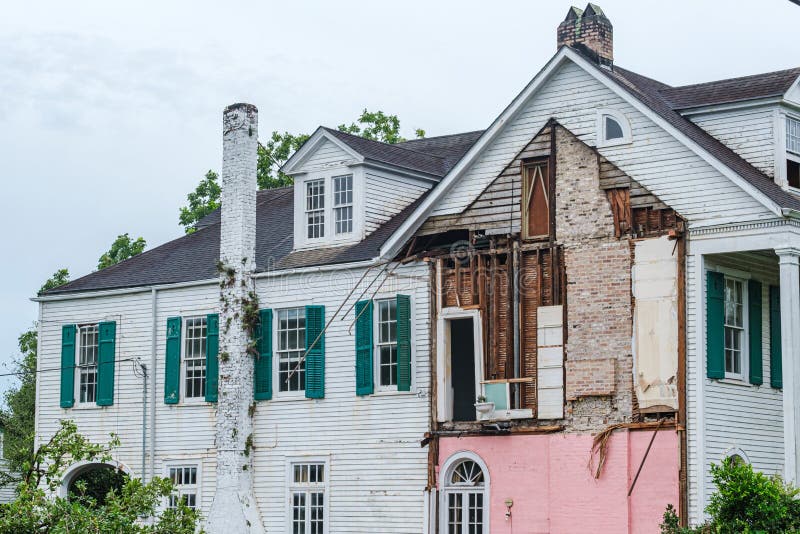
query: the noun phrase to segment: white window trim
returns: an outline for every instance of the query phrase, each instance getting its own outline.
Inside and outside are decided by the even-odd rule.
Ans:
[[[787,161],[791,160],[800,163],[800,155],[789,151],[787,146],[788,140],[788,134],[786,126],[787,119],[791,119],[800,121],[800,116],[795,113],[788,112],[784,109],[775,109],[774,122],[775,138],[774,144],[775,156],[775,165],[774,169],[776,182],[784,189],[795,194],[800,194],[800,188],[791,187],[788,183],[787,168]]]
[[[482,383],[484,379],[483,370],[483,337],[481,316],[479,310],[466,310],[456,307],[447,307],[441,309],[437,319],[437,392],[437,421],[442,422],[452,421],[453,415],[453,398],[451,394],[451,379],[448,362],[450,357],[449,350],[449,339],[450,327],[447,321],[454,319],[464,319],[471,318],[473,322],[475,362],[475,389],[474,398],[477,399],[482,393]]]
[[[736,446],[734,446],[727,449],[720,458],[720,465],[722,461],[735,455],[736,455],[742,458],[746,464],[750,465],[751,463],[748,455],[740,448]]]
[[[748,379],[749,377],[749,310],[748,279],[723,272],[724,281],[733,280],[742,283],[742,304],[743,308],[742,313],[742,340],[741,344],[742,348],[740,353],[741,361],[740,366],[741,370],[740,374],[729,372],[725,368],[725,380],[737,383],[745,384],[749,385]],[[725,344],[724,333],[723,334],[723,352]],[[724,313],[723,315],[723,324],[725,324]],[[724,302],[724,290],[723,292],[723,304]],[[725,367],[726,362],[722,361]]]
[[[324,481],[321,486],[324,492],[323,511],[323,534],[328,534],[331,521],[330,508],[330,457],[327,455],[294,455],[286,457],[285,474],[285,506],[284,510],[285,518],[286,532],[292,532],[293,523],[292,510],[292,490],[300,487],[294,485],[293,476],[293,466],[297,464],[308,464],[315,463],[324,465]]]
[[[351,171],[347,174],[333,175],[331,178],[331,210],[333,219],[331,225],[333,232],[332,236],[334,239],[338,236],[350,238],[355,228],[355,194],[354,177]],[[335,185],[336,179],[340,179],[343,178],[350,178],[350,193],[351,199],[349,203],[336,204],[336,197]],[[336,233],[336,210],[350,207],[351,214],[350,221],[351,230],[348,232]]]
[[[605,108],[597,110],[596,127],[596,143],[597,147],[610,147],[632,143],[632,135],[630,123],[624,114],[617,110],[608,108]],[[605,116],[609,116],[619,123],[623,133],[623,137],[609,140],[605,140]]]
[[[378,298],[373,299],[373,378],[375,386],[374,389],[377,392],[397,392],[398,388],[397,384],[393,385],[381,385],[380,352],[379,335],[380,325],[379,320],[380,316],[378,303],[381,301],[390,301],[394,298],[396,303],[396,296],[392,297]],[[397,340],[395,340],[394,346],[397,347]]]
[[[273,326],[272,330],[273,342],[273,363],[272,367],[273,379],[273,400],[303,400],[310,400],[305,395],[305,388],[297,391],[280,391],[280,379],[279,332],[279,312],[294,309],[305,309],[303,305],[299,306],[287,306],[273,309]]]
[[[207,313],[198,313],[181,317],[182,323],[181,327],[180,372],[180,387],[179,385],[180,401],[184,404],[208,404],[205,399],[205,390],[203,395],[196,397],[188,397],[186,394],[186,374],[187,370],[186,353],[187,320],[202,318],[207,319]],[[208,379],[207,366],[206,364],[206,385]],[[209,326],[206,323],[206,328]]]
[[[203,508],[202,503],[203,475],[203,459],[200,457],[189,457],[181,459],[170,459],[163,462],[163,477],[169,479],[170,477],[170,468],[183,467],[197,467],[196,499],[196,505],[195,509],[199,511]],[[168,501],[169,497],[164,499],[163,506],[164,511],[168,508]]]
[[[327,170],[310,172],[304,175],[295,177],[294,198],[295,207],[294,214],[294,249],[317,248],[328,246],[336,246],[358,242],[364,237],[364,201],[365,173],[363,167],[344,167],[340,166]],[[352,207],[353,217],[352,232],[337,235],[335,231],[334,210],[333,178],[352,174]],[[320,179],[325,181],[324,237],[318,238],[307,238],[306,203],[306,182]]]
[[[373,377],[374,391],[373,396],[417,396],[416,363],[416,300],[412,285],[399,287],[397,280],[393,279],[388,282],[384,288],[373,296]],[[396,299],[398,294],[407,295],[410,299],[410,342],[411,378],[410,391],[398,391],[397,386],[388,386],[381,388],[376,370],[378,362],[377,345],[377,333],[375,329],[377,309],[375,302],[379,300],[385,300]]]
[[[452,454],[445,462],[440,470],[439,487],[439,515],[440,527],[439,532],[448,532],[448,493],[461,491],[465,488],[450,487],[449,483],[454,467],[463,460],[470,460],[474,462],[482,469],[484,478],[483,495],[483,533],[489,533],[491,524],[490,515],[490,500],[491,486],[490,473],[486,464],[479,455],[471,451],[462,450]]]
[[[99,385],[99,322],[88,322],[76,324],[75,347],[75,353],[74,357],[75,361],[74,378],[74,404],[73,408],[83,409],[100,408],[97,404],[97,397]],[[81,376],[80,358],[81,344],[81,328],[93,326],[97,328],[97,339],[98,343],[97,350],[97,361],[95,375],[95,401],[89,401],[81,402],[80,398]]]

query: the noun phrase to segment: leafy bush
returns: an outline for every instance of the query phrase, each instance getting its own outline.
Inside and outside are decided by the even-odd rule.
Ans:
[[[17,488],[17,497],[11,503],[0,505],[0,534],[31,534],[111,533],[120,534],[195,534],[199,519],[198,513],[181,503],[174,509],[160,511],[161,505],[174,488],[168,479],[155,478],[146,484],[135,478],[126,479],[120,490],[113,487],[104,495],[98,496],[86,487],[86,480],[75,482],[78,492],[69,497],[55,496],[67,467],[77,462],[108,462],[111,450],[120,443],[114,436],[108,445],[93,444],[80,435],[73,421],[61,421],[61,427],[48,443],[42,444],[24,465],[22,479]]]
[[[698,534],[702,533],[733,534],[779,533],[800,532],[800,502],[797,498],[800,490],[783,482],[778,475],[768,476],[753,469],[751,465],[729,458],[720,465],[711,464],[712,479],[716,489],[706,509],[710,519],[706,524],[693,528],[680,527],[678,518],[672,505],[668,505],[661,528],[662,534]]]

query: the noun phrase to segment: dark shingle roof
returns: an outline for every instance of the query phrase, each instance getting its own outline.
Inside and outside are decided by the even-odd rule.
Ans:
[[[660,89],[661,96],[675,109],[686,109],[696,107],[737,102],[748,100],[782,96],[790,89],[792,85],[800,76],[800,68],[794,68],[785,70],[729,79],[703,83]]]
[[[612,69],[597,67],[598,70],[626,89],[635,97],[668,123],[697,144],[752,185],[763,194],[781,207],[800,210],[800,199],[784,190],[769,177],[749,163],[720,141],[679,113],[662,94],[669,86],[662,83],[617,66]]]
[[[443,177],[474,143],[482,132],[474,132],[438,137],[422,140],[408,141],[396,144],[389,144],[364,138],[329,128],[322,128],[370,161],[378,162],[428,174],[437,177]]]

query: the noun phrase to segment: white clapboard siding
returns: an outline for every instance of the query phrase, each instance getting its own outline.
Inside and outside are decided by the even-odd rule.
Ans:
[[[754,467],[766,473],[781,473],[783,468],[783,412],[781,391],[770,387],[769,348],[770,325],[769,320],[769,286],[778,284],[778,259],[748,253],[706,256],[706,268],[726,268],[748,273],[754,279],[762,282],[762,361],[763,385],[755,386],[706,379],[705,372],[704,351],[700,345],[706,342],[698,336],[698,319],[704,322],[705,303],[698,301],[699,292],[695,284],[699,264],[696,256],[688,256],[686,265],[687,287],[687,391],[689,487],[690,517],[695,523],[702,518],[704,505],[714,490],[710,474],[710,463],[717,463],[734,452],[742,451]],[[702,381],[703,397],[699,399],[698,375]],[[705,270],[700,278],[704,289],[706,281]],[[702,414],[697,413],[702,404]],[[701,478],[705,482],[701,489]]]
[[[346,321],[335,320],[326,333],[325,400],[287,399],[276,393],[271,400],[257,403],[254,425],[254,470],[255,490],[262,516],[270,532],[285,532],[286,461],[290,458],[307,454],[328,458],[330,532],[421,532],[427,471],[427,449],[419,445],[429,427],[430,366],[428,269],[423,265],[400,266],[381,290],[380,297],[393,298],[398,292],[412,297],[412,393],[385,392],[362,398],[355,395],[354,334],[347,332],[354,315],[351,310]],[[42,370],[60,366],[62,324],[117,320],[117,358],[114,406],[65,409],[59,407],[60,373],[40,372],[36,425],[38,442],[48,439],[57,428],[59,419],[74,419],[82,433],[95,442],[106,442],[111,431],[119,434],[122,444],[113,456],[136,476],[141,475],[142,409],[142,379],[134,375],[131,363],[119,360],[140,356],[149,367],[151,350],[151,293],[143,293],[42,303],[42,314],[39,365]],[[219,295],[216,283],[197,287],[159,291],[157,299],[156,440],[156,475],[164,476],[167,463],[188,462],[201,464],[201,512],[208,514],[215,484],[215,405],[200,401],[168,405],[163,404],[166,318],[218,312]],[[261,278],[256,282],[262,308],[276,308],[323,303],[328,320],[364,271],[355,269]],[[350,298],[349,304],[361,293],[360,289]],[[361,289],[373,278],[369,275]]]
[[[563,306],[542,306],[537,309],[537,355],[537,418],[542,419],[563,419],[564,400]]]
[[[374,170],[367,170],[365,181],[365,232],[369,234],[396,215],[410,204],[431,187],[430,183]]]
[[[721,111],[689,116],[690,120],[711,134],[751,164],[769,176],[774,176],[775,156],[775,120],[774,107],[766,107]]]
[[[580,67],[568,61],[557,70],[466,171],[433,211],[433,215],[459,213],[470,204],[536,134],[550,118],[554,118],[589,145],[596,146],[597,109],[611,108],[624,114],[632,127],[632,143],[598,149],[603,156],[688,220],[690,225],[710,224],[735,217],[740,220],[769,217],[770,213],[761,204]]]
[[[352,162],[353,156],[331,141],[326,139],[320,143],[318,147],[311,153],[308,156],[299,170],[297,171],[304,172],[342,165]]]

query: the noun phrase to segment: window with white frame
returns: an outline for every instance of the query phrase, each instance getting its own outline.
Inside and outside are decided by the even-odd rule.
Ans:
[[[456,462],[446,473],[443,487],[444,509],[444,531],[448,534],[482,534],[488,531],[488,523],[486,519],[487,489],[486,477],[480,465],[472,459],[466,458]]]
[[[78,375],[78,379],[76,383],[78,389],[77,396],[79,403],[92,403],[96,402],[98,375],[98,338],[99,332],[97,323],[89,325],[83,325],[79,327],[78,336],[78,363],[76,371]]]
[[[724,291],[724,336],[725,370],[726,377],[741,379],[744,377],[745,353],[745,326],[746,294],[744,281],[739,279],[726,276]]]
[[[624,114],[616,110],[610,109],[602,109],[598,110],[597,121],[597,142],[598,146],[612,146],[631,142],[631,132],[630,125]]]
[[[377,381],[380,387],[397,387],[398,364],[397,357],[397,299],[375,300],[376,326],[377,332],[375,337],[376,341],[377,371]]]
[[[800,120],[790,117],[786,117],[786,177],[788,185],[795,189],[800,189]]]
[[[173,509],[177,508],[180,501],[189,508],[196,509],[198,505],[199,484],[198,477],[198,466],[193,464],[188,465],[172,465],[168,466],[168,477],[171,481],[173,485],[173,492],[168,499],[168,508]]]
[[[332,178],[334,195],[333,206],[335,229],[335,235],[351,233],[353,230],[353,175],[345,175],[343,176],[335,176]]]
[[[292,534],[324,534],[325,530],[326,506],[325,483],[326,475],[325,462],[299,462],[290,464],[290,472],[289,497],[291,528]]]
[[[324,238],[325,234],[325,179],[314,179],[306,182],[306,210],[307,238],[312,239]]]
[[[205,396],[206,374],[206,351],[207,317],[186,317],[185,322],[184,352],[183,363],[185,394],[186,398],[197,398]]]
[[[303,358],[305,351],[305,307],[298,307],[278,310],[278,325],[276,330],[277,340],[278,383],[280,392],[296,392],[305,390],[305,362]]]

